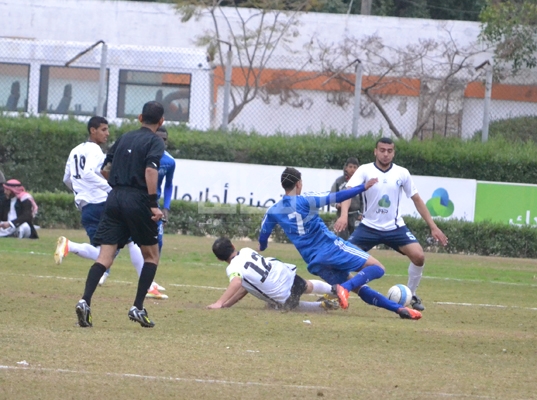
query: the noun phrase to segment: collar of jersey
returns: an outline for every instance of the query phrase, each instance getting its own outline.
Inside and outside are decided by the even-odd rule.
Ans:
[[[394,163],[392,162],[389,168],[386,170],[385,171],[379,168],[376,164],[376,162],[372,163],[374,164],[375,168],[377,168],[380,172],[385,173],[389,172],[393,167],[394,165]]]

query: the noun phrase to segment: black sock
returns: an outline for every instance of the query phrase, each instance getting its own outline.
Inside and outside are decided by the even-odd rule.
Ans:
[[[137,292],[134,304],[139,310],[142,310],[145,297],[155,277],[157,268],[157,264],[145,262],[144,263],[139,280]]]
[[[91,267],[88,273],[84,294],[82,298],[90,306],[92,296],[97,287],[100,280],[102,276],[106,270],[105,266],[99,263],[94,263]]]

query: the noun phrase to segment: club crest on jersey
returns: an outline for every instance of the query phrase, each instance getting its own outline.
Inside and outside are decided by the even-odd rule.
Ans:
[[[380,208],[375,212],[378,213],[386,213],[388,212],[387,208],[389,208],[391,204],[390,200],[388,195],[383,195],[381,199],[379,200],[378,205]]]
[[[402,180],[398,179],[396,182],[396,185],[399,187],[403,186],[403,184]]]

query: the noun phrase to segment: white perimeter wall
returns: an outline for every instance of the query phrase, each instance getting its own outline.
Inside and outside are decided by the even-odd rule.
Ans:
[[[37,39],[83,41],[92,41],[102,40],[115,44],[124,44],[175,47],[194,47],[194,38],[212,28],[212,22],[207,16],[183,24],[171,4],[94,0],[1,0],[0,5],[0,13],[2,20],[1,36],[29,37]],[[450,28],[454,40],[465,46],[476,40],[480,31],[479,23],[462,21],[437,21],[433,20],[353,15],[349,16],[332,14],[308,13],[301,17],[300,34],[291,45],[294,50],[300,50],[315,33],[324,41],[338,43],[346,34],[358,37],[376,34],[395,47],[416,42],[420,39],[438,39],[446,37],[442,27]]]
[[[214,27],[208,16],[182,24],[172,4],[162,4],[101,0],[2,0],[0,4],[0,13],[3,17],[0,36],[33,38],[41,40],[63,40],[90,42],[103,40],[111,44],[193,48],[195,39]],[[370,16],[308,13],[301,16],[300,35],[290,44],[291,50],[300,51],[314,36],[326,43],[340,43],[345,37],[352,36],[359,38],[376,34],[392,46],[403,46],[425,39],[446,40],[446,28],[459,46],[466,46],[476,41],[480,30],[479,23],[462,21],[441,21]],[[231,126],[249,130],[253,128],[263,134],[270,134],[280,130],[290,133],[311,131],[317,131],[321,128],[350,132],[352,125],[352,103],[345,109],[326,103],[326,93],[301,91],[301,95],[314,98],[313,106],[308,109],[296,109],[286,105],[277,107],[277,98],[273,99],[273,104],[268,105],[259,100],[249,104]],[[404,115],[395,111],[389,114],[406,137],[414,130],[417,118],[417,98],[407,98],[408,106]],[[462,126],[463,136],[468,137],[476,130],[481,128],[482,106],[478,104],[465,111]],[[374,108],[374,113],[360,120],[358,134],[372,132],[389,132],[388,126],[378,111]],[[216,126],[220,125],[222,114],[222,93],[219,89],[216,113]],[[396,109],[403,98],[396,96],[386,100],[388,109]],[[280,47],[275,54],[277,60],[290,57],[288,52]],[[493,101],[492,119],[498,119],[494,112],[496,108]],[[519,102],[512,105],[520,115]],[[526,108],[535,109],[535,104],[528,104]],[[231,17],[232,24],[237,17]],[[483,61],[476,58],[475,63]],[[506,108],[501,108],[502,115]]]

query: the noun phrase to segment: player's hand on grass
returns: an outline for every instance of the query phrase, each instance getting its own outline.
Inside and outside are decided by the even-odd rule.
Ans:
[[[151,219],[156,222],[157,221],[159,221],[163,216],[163,212],[157,207],[153,207],[152,206],[151,211],[153,215]]]
[[[336,221],[334,225],[334,231],[337,233],[343,231],[347,228],[348,222],[348,215],[341,215]]]
[[[369,180],[368,180],[365,185],[365,189],[367,190],[375,184],[378,183],[378,178],[373,178]]]
[[[221,303],[217,302],[207,306],[206,308],[209,309],[218,309],[223,308]]]
[[[444,246],[446,246],[448,243],[448,239],[446,235],[437,227],[433,227],[435,228],[431,229],[431,234],[433,238],[439,242]]]

